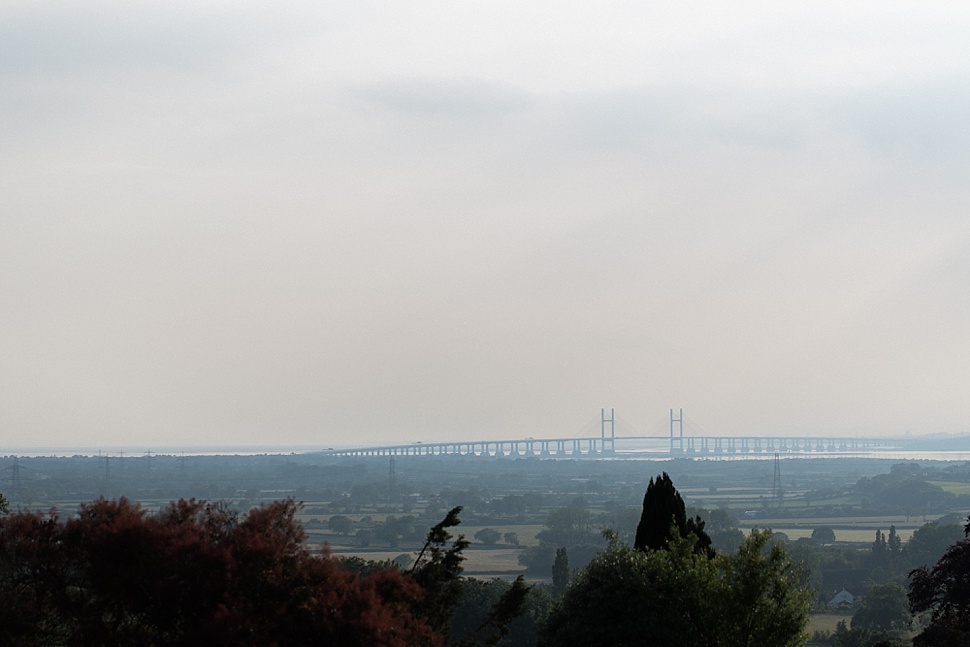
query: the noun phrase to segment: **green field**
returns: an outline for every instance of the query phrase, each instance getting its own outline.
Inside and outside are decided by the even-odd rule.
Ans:
[[[934,481],[928,481],[928,483],[940,487],[946,491],[957,495],[966,494],[970,494],[970,483],[964,482]]]
[[[925,523],[933,520],[936,516],[912,516],[908,519],[902,515],[883,516],[792,518],[787,517],[744,519],[738,525],[745,531],[754,527],[766,527],[778,532],[783,532],[790,540],[811,537],[813,529],[820,527],[832,527],[838,542],[865,544],[871,543],[875,538],[876,529],[888,534],[890,526],[895,526],[897,533],[904,542],[910,539],[915,531]]]
[[[834,633],[838,622],[843,621],[849,624],[851,620],[851,614],[839,613],[819,613],[817,614],[812,614],[809,619],[807,630],[810,635],[816,631]]]

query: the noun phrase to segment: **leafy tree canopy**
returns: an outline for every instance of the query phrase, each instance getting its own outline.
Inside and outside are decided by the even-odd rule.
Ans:
[[[781,546],[772,543],[769,531],[754,531],[745,540],[736,555],[707,556],[706,551],[697,551],[697,537],[672,538],[664,550],[639,550],[625,546],[611,546],[574,577],[562,598],[555,602],[540,637],[540,646],[575,647],[599,644],[617,646],[760,646],[791,647],[802,644],[810,592],[798,584],[798,574]]]
[[[947,524],[934,521],[925,524],[916,530],[907,543],[903,552],[906,563],[914,568],[928,566],[937,562],[952,545],[964,537],[964,530],[958,524]]]
[[[598,533],[593,529],[591,512],[584,508],[570,506],[566,507],[553,509],[549,514],[545,524],[546,528],[538,533],[537,537],[540,541],[561,546],[573,546],[586,543],[595,543],[599,537]]]
[[[487,546],[491,546],[497,543],[502,538],[502,533],[491,528],[483,528],[475,533],[474,537]]]
[[[902,631],[907,627],[910,621],[910,616],[905,588],[895,583],[871,586],[860,602],[852,618],[852,628],[858,627],[885,632]]]
[[[496,578],[490,581],[469,578],[462,581],[463,590],[462,600],[453,617],[448,644],[455,647],[478,646],[489,644],[499,644],[503,647],[535,647],[538,622],[546,615],[550,597],[542,587],[526,587],[520,578],[511,583]]]
[[[345,536],[351,534],[354,529],[354,522],[349,517],[342,515],[332,515],[328,521],[328,527],[331,531]]]
[[[909,602],[912,613],[925,616],[927,622],[922,633],[913,640],[914,645],[940,646],[945,647],[970,644],[970,537],[970,518],[964,530],[965,537],[952,545],[932,568],[920,567],[910,573]]]
[[[391,646],[440,644],[442,638],[416,610],[423,597],[419,584],[396,569],[386,569],[364,576],[345,568],[337,558],[312,556],[306,549],[303,528],[294,518],[299,506],[290,499],[265,505],[242,517],[225,507],[194,500],[175,502],[153,515],[125,499],[113,501],[102,499],[81,506],[77,515],[65,521],[56,514],[19,513],[0,518],[0,596],[6,601],[0,608],[0,645],[66,644],[237,645],[361,644]]]
[[[811,537],[812,541],[821,544],[827,544],[835,542],[836,538],[834,530],[831,527],[825,526],[814,528]]]

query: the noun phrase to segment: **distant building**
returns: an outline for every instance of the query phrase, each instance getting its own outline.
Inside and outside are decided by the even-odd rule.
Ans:
[[[843,589],[835,595],[828,603],[828,608],[839,609],[845,609],[851,607],[858,598],[845,589]]]

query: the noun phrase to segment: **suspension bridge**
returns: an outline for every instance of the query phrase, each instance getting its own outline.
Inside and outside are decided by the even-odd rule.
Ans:
[[[684,410],[670,410],[668,433],[647,435],[617,435],[618,420],[613,409],[608,413],[602,408],[598,432],[565,437],[492,440],[463,440],[411,443],[323,450],[326,454],[341,457],[430,456],[532,457],[675,457],[707,457],[776,454],[827,456],[860,454],[899,449],[899,439],[832,436],[743,436],[684,435]],[[629,425],[623,425],[619,432],[629,431]]]

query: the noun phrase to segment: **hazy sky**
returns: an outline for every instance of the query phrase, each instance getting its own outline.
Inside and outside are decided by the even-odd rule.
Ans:
[[[0,3],[0,447],[294,443],[327,446],[395,441],[569,435],[612,406],[630,431],[661,431],[669,408],[683,408],[698,434],[886,434],[970,431],[970,9],[964,2],[755,3],[597,2],[256,3],[252,2],[7,2]]]

